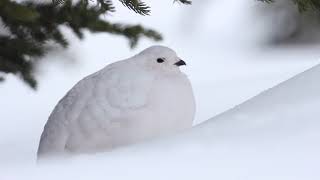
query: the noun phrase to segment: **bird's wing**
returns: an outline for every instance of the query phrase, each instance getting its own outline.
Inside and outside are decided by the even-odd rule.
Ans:
[[[118,68],[110,69],[103,77],[107,77],[104,83],[106,87],[106,97],[109,104],[112,108],[117,108],[121,110],[129,110],[141,108],[147,104],[153,82],[155,78],[154,74],[149,71],[144,70],[133,66],[124,67],[121,69],[116,69]]]
[[[154,77],[150,72],[141,70],[135,66],[125,65],[115,63],[102,70],[87,77],[77,83],[60,101],[51,114],[46,124],[42,133],[38,150],[38,158],[50,156],[58,154],[64,154],[70,131],[70,123],[80,120],[84,112],[89,111],[93,111],[92,108],[103,108],[103,112],[107,113],[105,117],[106,119],[107,114],[117,110],[124,112],[136,109],[143,108],[147,103],[147,102]],[[97,106],[92,107],[91,100],[95,100]]]
[[[45,126],[42,134],[40,140],[38,151],[38,158],[46,156],[50,156],[54,154],[64,154],[66,143],[69,136],[68,125],[77,119],[87,104],[88,99],[90,99],[94,91],[95,87],[95,83],[97,79],[97,75],[93,74],[85,78],[77,83],[59,102],[54,109],[49,118]]]

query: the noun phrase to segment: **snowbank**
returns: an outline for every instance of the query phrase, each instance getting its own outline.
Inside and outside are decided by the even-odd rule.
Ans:
[[[320,66],[317,66],[279,85],[232,109],[197,126],[189,131],[177,136],[116,150],[112,152],[80,157],[63,162],[58,162],[48,165],[37,166],[33,163],[27,163],[1,168],[0,179],[10,180],[17,179],[98,179],[110,179],[114,180],[121,179],[185,179],[238,179],[267,180],[320,179],[320,123],[319,119],[320,91]]]

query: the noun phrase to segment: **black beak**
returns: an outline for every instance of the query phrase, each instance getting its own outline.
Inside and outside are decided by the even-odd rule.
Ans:
[[[181,60],[179,60],[179,61],[174,64],[174,65],[179,66],[186,65],[185,61]]]

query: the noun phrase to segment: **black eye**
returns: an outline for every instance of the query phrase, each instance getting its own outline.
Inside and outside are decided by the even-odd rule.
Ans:
[[[159,63],[163,63],[164,61],[164,59],[162,58],[158,58],[157,61]]]

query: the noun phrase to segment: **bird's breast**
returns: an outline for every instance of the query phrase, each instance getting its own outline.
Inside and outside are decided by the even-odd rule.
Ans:
[[[163,77],[155,80],[154,85],[149,95],[149,102],[152,114],[152,118],[150,120],[154,125],[155,130],[159,129],[163,132],[167,131],[172,132],[178,131],[186,128],[190,128],[193,122],[195,111],[195,103],[192,89],[189,80],[184,76],[172,76],[167,77]]]

